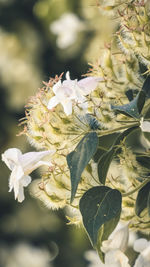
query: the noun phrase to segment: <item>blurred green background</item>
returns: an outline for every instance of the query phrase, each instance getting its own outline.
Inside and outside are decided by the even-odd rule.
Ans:
[[[25,137],[16,137],[16,135],[21,129],[18,128],[18,122],[20,118],[24,117],[24,107],[29,97],[34,94],[39,87],[42,87],[42,81],[48,81],[50,76],[53,77],[69,70],[72,78],[81,78],[81,74],[87,73],[88,67],[88,61],[91,61],[93,47],[95,54],[98,49],[98,45],[95,41],[99,33],[99,26],[98,22],[99,14],[95,6],[95,1],[88,0],[0,0],[0,115],[0,145],[1,153],[7,149],[13,147],[19,147],[23,152],[35,150],[29,146]],[[8,180],[10,173],[4,163],[0,161],[0,267],[39,267],[54,266],[83,267],[88,265],[84,258],[84,251],[91,248],[86,236],[81,229],[66,225],[66,220],[63,211],[59,211],[53,212],[44,207],[38,200],[32,198],[27,189],[25,193],[27,199],[21,204],[14,200],[13,193],[8,193]],[[58,21],[61,16],[67,13],[74,13],[78,18],[83,26],[75,30],[75,41],[71,44],[66,44],[66,48],[60,48],[57,44],[58,35],[53,33],[50,26],[54,21]],[[35,171],[31,176],[34,178],[39,178],[39,172]],[[68,29],[68,34],[72,34],[72,30]],[[49,256],[52,261],[49,264]]]

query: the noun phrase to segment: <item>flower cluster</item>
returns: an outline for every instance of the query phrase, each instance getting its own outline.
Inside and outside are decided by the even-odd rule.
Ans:
[[[24,126],[23,134],[27,136],[30,143],[42,151],[23,154],[17,149],[8,149],[1,157],[12,172],[9,183],[10,191],[14,188],[15,196],[20,202],[24,199],[23,188],[31,182],[30,173],[36,168],[42,165],[48,165],[48,169],[42,174],[42,179],[36,180],[30,185],[32,194],[42,200],[47,207],[54,209],[68,207],[74,215],[67,217],[71,223],[79,223],[86,229],[92,245],[97,250],[103,266],[121,266],[129,267],[128,259],[124,252],[127,246],[128,238],[128,231],[127,226],[111,237],[112,233],[120,220],[130,221],[129,226],[146,234],[150,234],[150,153],[149,149],[150,115],[150,78],[141,74],[141,68],[145,68],[142,64],[144,58],[148,74],[149,68],[148,52],[150,47],[149,38],[149,1],[100,1],[101,12],[111,13],[114,17],[118,14],[118,19],[115,23],[117,30],[121,21],[121,29],[112,33],[113,37],[110,44],[106,44],[99,58],[99,63],[94,65],[87,77],[80,80],[70,78],[69,72],[66,73],[66,79],[62,80],[62,75],[49,80],[36,96],[32,97],[26,107],[26,117],[21,122]],[[140,240],[140,247],[135,242],[135,248],[140,254],[135,263],[135,267],[148,266],[149,262],[149,243]],[[46,155],[51,157],[47,163],[40,160]]]

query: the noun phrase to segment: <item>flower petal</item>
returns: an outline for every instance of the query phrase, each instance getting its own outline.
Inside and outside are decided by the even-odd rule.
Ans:
[[[84,78],[79,81],[78,80],[78,84],[82,89],[83,95],[87,95],[89,94],[94,90],[95,90],[98,84],[98,82],[103,80],[103,78],[93,77],[86,77],[88,78]]]
[[[72,101],[68,101],[68,103],[62,103],[64,110],[65,114],[68,116],[72,114]]]
[[[113,233],[115,234],[112,234],[110,239],[105,241],[103,241],[102,246],[102,251],[105,253],[109,251],[114,249],[118,249],[122,251],[123,253],[126,250],[128,243],[129,234],[128,225],[127,225],[123,227],[116,232]]]
[[[29,174],[38,167],[42,165],[43,164],[37,165],[37,164],[42,158],[48,155],[52,155],[57,151],[53,150],[47,150],[49,151],[34,152],[30,152],[26,153],[21,156],[21,164],[23,167],[24,172],[27,176]]]
[[[129,265],[127,256],[122,252],[119,250],[112,250],[108,252],[107,252],[105,256],[105,265],[103,266],[108,267],[130,267],[130,265]]]
[[[149,242],[144,238],[139,238],[141,239],[137,239],[134,243],[134,250],[137,252],[141,252],[146,248],[147,248]]]
[[[149,246],[143,251],[142,252],[138,257],[136,260],[134,267],[149,267],[150,265],[150,243]]]
[[[2,154],[2,161],[4,161],[6,165],[7,165],[10,170],[14,170],[13,169],[16,164],[18,164],[20,158],[22,154],[20,150],[16,148],[11,148],[7,150]]]
[[[54,108],[59,102],[59,99],[55,96],[51,98],[48,103],[47,108],[50,109]]]
[[[31,182],[32,180],[30,176],[23,176],[20,182],[21,183],[23,187],[27,187]]]
[[[140,122],[140,127],[143,132],[150,132],[150,122],[148,121],[143,121],[143,117]]]

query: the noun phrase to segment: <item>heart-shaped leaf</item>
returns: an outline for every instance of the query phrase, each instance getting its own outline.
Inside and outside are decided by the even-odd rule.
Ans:
[[[118,113],[125,114],[123,115],[129,116],[135,118],[140,118],[140,114],[145,103],[145,99],[146,95],[144,91],[142,89],[133,100],[127,104],[120,106],[113,106],[113,105],[111,106],[112,110],[116,111]]]
[[[81,175],[84,169],[88,163],[95,153],[97,149],[98,143],[98,137],[96,133],[97,132],[90,132],[82,138],[82,139],[77,146],[74,151],[67,155],[67,160],[68,166],[70,170],[71,182],[71,202],[72,202],[75,196],[78,185],[80,181]]]
[[[107,238],[117,225],[118,221],[121,211],[121,207],[122,199],[121,194],[118,190],[109,188],[110,187],[104,186],[98,186],[90,189],[83,195],[80,201],[79,207],[82,215],[83,221],[84,226],[94,247],[97,248],[97,245],[101,243],[102,240],[104,240],[104,237]],[[112,223],[110,228],[110,222]]]

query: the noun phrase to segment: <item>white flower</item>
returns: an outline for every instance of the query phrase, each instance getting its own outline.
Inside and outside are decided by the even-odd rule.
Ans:
[[[2,154],[2,159],[11,171],[12,171],[10,176],[9,185],[9,192],[11,192],[13,188],[14,190],[15,199],[18,199],[19,202],[22,202],[24,199],[24,192],[23,187],[24,187],[28,186],[31,181],[31,177],[29,175],[31,172],[42,165],[46,165],[51,166],[51,162],[39,161],[45,156],[54,154],[56,152],[53,150],[38,152],[30,152],[23,154],[22,153],[19,149],[15,148],[11,148],[7,150]]]
[[[53,22],[50,26],[50,30],[55,34],[58,36],[56,42],[57,46],[61,49],[64,49],[68,47],[74,43],[76,41],[78,32],[79,32],[85,29],[85,23],[80,20],[75,14],[71,13],[68,13],[64,14],[57,20]]]
[[[143,117],[140,122],[140,127],[143,132],[150,132],[150,122],[149,121],[145,121],[144,122]]]
[[[123,252],[126,250],[128,243],[129,236],[129,232],[128,225],[127,225],[123,227],[117,231],[114,231],[111,235],[108,240],[104,241],[103,240],[102,247],[102,251],[105,253],[111,250],[118,249]]]
[[[149,267],[150,265],[150,241],[148,241],[145,239],[141,238],[141,239],[136,240],[134,244],[134,250],[138,252],[140,252],[140,253],[137,259],[136,259],[134,267]]]
[[[55,95],[55,96],[51,98],[48,104],[48,109],[52,109],[54,107],[58,104],[61,103],[63,107],[66,114],[66,115],[70,115],[72,112],[72,106],[73,102],[77,102],[83,108],[87,108],[87,105],[85,96],[89,94],[97,87],[98,83],[98,82],[102,80],[102,78],[94,77],[90,77],[84,78],[79,81],[77,79],[73,80],[70,79],[70,76],[68,71],[66,74],[66,78],[67,79],[62,82],[59,80],[53,87],[53,91]]]
[[[126,250],[128,243],[129,234],[128,225],[127,225],[116,231],[116,230],[113,232],[108,240],[102,242],[102,250],[105,254],[105,263],[102,263],[99,258],[96,252],[92,251],[86,252],[85,257],[92,263],[88,266],[91,267],[116,267],[130,267],[129,262],[128,264],[128,259],[124,253],[122,253]]]
[[[128,259],[124,253],[119,250],[112,250],[106,253],[105,256],[105,263],[102,263],[102,262],[99,258],[98,254],[94,251],[90,250],[92,251],[87,251],[85,254],[85,258],[90,262],[88,266],[89,267],[122,267],[130,267],[130,265],[128,263]]]

